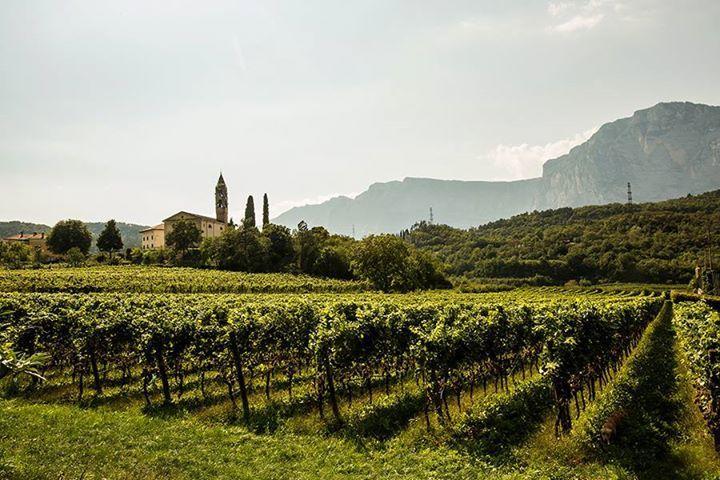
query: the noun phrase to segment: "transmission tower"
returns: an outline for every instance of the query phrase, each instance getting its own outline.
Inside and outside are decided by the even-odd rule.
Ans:
[[[433,224],[434,219],[433,216],[433,211],[432,207],[430,207],[429,212],[429,223],[432,224]]]
[[[628,204],[632,204],[633,202],[632,197],[631,184],[629,181],[627,184],[627,202]]]

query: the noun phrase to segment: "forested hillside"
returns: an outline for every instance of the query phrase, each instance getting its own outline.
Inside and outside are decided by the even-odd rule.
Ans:
[[[19,221],[8,221],[6,222],[0,222],[0,238],[12,236],[21,233],[47,233],[52,228],[46,225]]]
[[[629,205],[617,204],[548,210],[523,214],[467,230],[423,223],[415,226],[406,236],[409,241],[422,249],[433,251],[448,265],[449,274],[470,277],[547,277],[538,280],[562,281],[576,279],[621,281],[686,282],[692,277],[695,264],[709,247],[717,263],[720,250],[720,190],[705,194],[661,202]]]

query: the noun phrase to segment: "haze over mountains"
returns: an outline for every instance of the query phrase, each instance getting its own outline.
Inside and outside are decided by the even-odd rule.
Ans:
[[[588,140],[561,157],[549,160],[544,164],[542,177],[508,182],[443,180],[416,178],[374,184],[355,198],[337,197],[317,205],[296,207],[276,217],[272,222],[292,227],[304,220],[311,226],[322,225],[332,232],[360,237],[370,233],[397,232],[429,217],[429,211],[432,206],[435,222],[462,228],[467,228],[527,211],[572,206],[626,202],[627,182],[631,183],[635,201],[642,202],[669,199],[720,188],[720,107],[683,102],[659,103],[648,109],[635,112],[633,116],[605,124]]]

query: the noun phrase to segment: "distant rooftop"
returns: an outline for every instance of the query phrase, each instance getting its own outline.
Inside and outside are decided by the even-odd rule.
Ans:
[[[164,230],[164,224],[162,223],[142,230],[140,230],[140,233],[158,230]]]
[[[218,223],[225,223],[216,219],[216,218],[184,211],[180,211],[163,220],[163,222],[167,221],[176,216],[182,214],[188,215],[189,216],[203,219]]]
[[[40,233],[34,232],[29,234],[22,232],[21,233],[4,238],[4,240],[9,241],[24,241],[28,240],[35,239],[41,240],[46,238],[46,233]]]

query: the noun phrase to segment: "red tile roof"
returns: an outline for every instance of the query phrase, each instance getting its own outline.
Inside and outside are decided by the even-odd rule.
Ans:
[[[41,240],[46,238],[46,233],[34,233],[36,232],[29,234],[22,233],[7,237],[4,238],[4,240],[9,241],[23,241],[32,239],[36,239]]]

